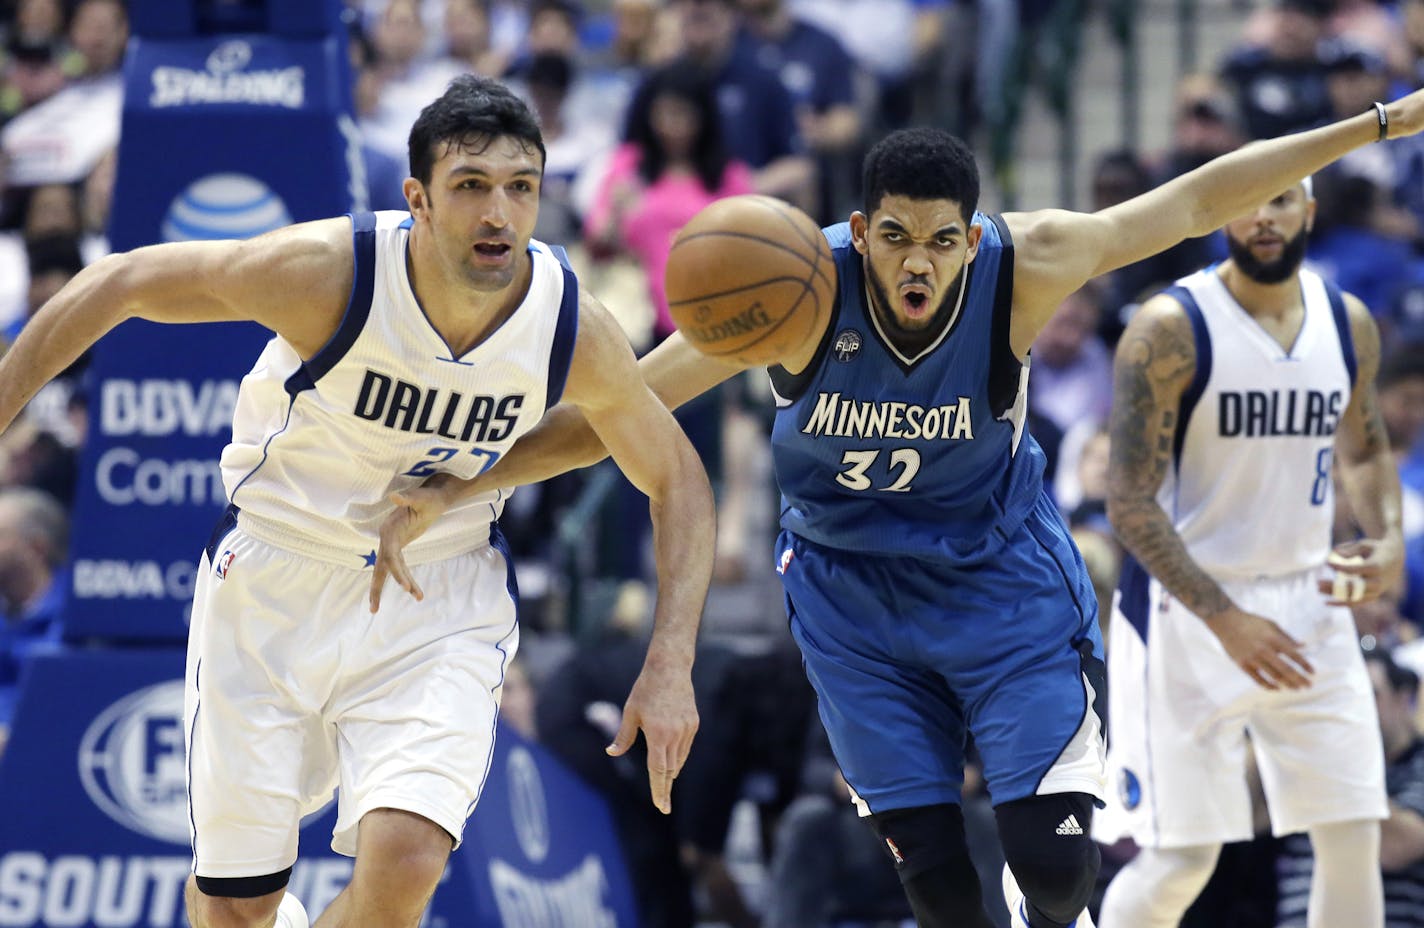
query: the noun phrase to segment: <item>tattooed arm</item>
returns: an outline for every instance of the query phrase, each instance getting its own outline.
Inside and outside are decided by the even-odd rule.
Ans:
[[[1403,552],[1400,480],[1378,407],[1375,380],[1380,360],[1380,339],[1378,330],[1365,305],[1351,294],[1345,295],[1357,363],[1357,373],[1350,403],[1341,418],[1336,437],[1336,455],[1339,477],[1357,524],[1365,538],[1336,546],[1336,556],[1365,558],[1361,563],[1345,564],[1332,557],[1332,565],[1337,571],[1356,574],[1365,580],[1364,592],[1351,602],[1370,601],[1397,585],[1403,570]],[[1328,581],[1321,581],[1321,592],[1330,592]]]
[[[1295,642],[1270,620],[1238,609],[1217,583],[1191,557],[1174,525],[1156,499],[1173,453],[1180,401],[1196,370],[1196,348],[1190,322],[1177,301],[1161,294],[1146,302],[1121,337],[1114,361],[1114,400],[1110,431],[1108,516],[1122,544],[1165,589],[1205,622],[1237,664],[1260,685],[1269,689],[1306,687],[1310,681],[1299,671],[1312,672]]]

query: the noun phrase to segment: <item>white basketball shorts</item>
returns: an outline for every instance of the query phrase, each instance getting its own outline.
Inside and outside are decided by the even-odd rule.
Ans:
[[[1108,648],[1109,682],[1109,778],[1115,790],[1094,834],[1107,842],[1129,833],[1140,847],[1177,847],[1245,840],[1253,835],[1247,778],[1248,734],[1259,770],[1275,835],[1283,835],[1334,822],[1387,817],[1381,736],[1371,683],[1363,661],[1352,616],[1347,608],[1328,606],[1316,587],[1316,571],[1221,586],[1240,608],[1271,619],[1301,643],[1315,671],[1309,689],[1269,691],[1259,686],[1235,664],[1206,625],[1151,580],[1143,602],[1125,604],[1122,591],[1115,596]]]
[[[330,846],[340,854],[355,855],[358,824],[367,812],[385,807],[412,812],[435,822],[458,842],[489,771],[503,673],[519,644],[507,558],[491,545],[445,560],[411,567],[426,597],[420,603],[390,583],[376,616],[368,611],[369,570],[329,564],[257,541],[235,526],[200,563],[190,630],[185,695],[190,813],[196,875],[217,879],[278,874],[296,861],[299,820],[327,804],[338,786],[338,818]]]

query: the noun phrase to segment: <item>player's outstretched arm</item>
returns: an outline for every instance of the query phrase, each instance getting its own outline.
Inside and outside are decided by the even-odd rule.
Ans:
[[[566,401],[548,412],[536,427],[524,435],[489,471],[466,481],[444,474],[436,475],[418,487],[391,496],[395,509],[382,523],[369,598],[371,612],[377,612],[387,578],[416,598],[424,596],[404,561],[402,550],[429,529],[447,510],[468,497],[490,490],[536,483],[603,460],[610,453],[579,407]],[[690,346],[680,333],[675,333],[638,362],[638,369],[648,386],[667,408],[672,410],[721,383],[744,368],[736,364],[707,357]]]
[[[1209,575],[1193,560],[1170,518],[1157,500],[1173,451],[1181,398],[1196,372],[1196,349],[1189,320],[1173,298],[1159,295],[1145,302],[1119,341],[1114,363],[1114,398],[1110,429],[1108,516],[1121,543],[1168,592],[1206,622],[1238,665],[1259,684],[1269,689],[1307,687],[1312,669],[1295,641],[1270,620],[1240,610]]]
[[[336,328],[349,291],[352,268],[349,221],[343,219],[292,227],[247,241],[197,242],[156,245],[106,257],[84,269],[38,311],[0,363],[0,431],[4,430],[36,392],[115,326],[132,317],[167,323],[254,320],[284,335],[304,357],[316,351]]]
[[[1138,196],[1092,215],[1053,209],[1005,216],[1016,244],[1013,346],[1023,354],[1064,297],[1089,279],[1156,254],[1187,238],[1205,235],[1252,211],[1306,177],[1358,147],[1378,141],[1380,122],[1373,106],[1367,112],[1315,129],[1248,145]],[[1423,89],[1386,105],[1389,138],[1400,138],[1424,130],[1424,93]]]
[[[648,746],[648,767],[654,804],[665,813],[670,812],[671,786],[686,760],[698,723],[690,676],[700,619],[711,575],[715,541],[715,511],[710,484],[697,453],[668,409],[642,379],[625,336],[610,314],[587,293],[581,294],[579,333],[566,389],[567,400],[582,410],[591,428],[630,481],[650,499],[658,583],[653,632],[644,666],[625,705],[622,724],[608,752],[617,755],[628,750],[641,728]]]
[[[1341,483],[1357,523],[1366,538],[1337,545],[1329,561],[1336,574],[1358,577],[1363,583],[1336,583],[1332,580],[1320,580],[1320,591],[1332,597],[1332,602],[1353,604],[1372,600],[1398,585],[1403,571],[1404,552],[1400,479],[1378,407],[1375,382],[1380,360],[1380,339],[1378,330],[1365,304],[1349,293],[1345,297],[1357,363],[1356,381],[1352,390],[1351,401],[1342,415],[1336,435],[1336,455]]]

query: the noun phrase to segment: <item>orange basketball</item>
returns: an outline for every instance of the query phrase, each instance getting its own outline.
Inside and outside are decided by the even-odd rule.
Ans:
[[[815,333],[829,316],[836,289],[833,261],[829,246],[816,223],[802,211],[772,197],[748,195],[724,198],[699,211],[676,236],[666,268],[665,288],[672,319],[689,342],[702,353],[762,367],[778,363]]]

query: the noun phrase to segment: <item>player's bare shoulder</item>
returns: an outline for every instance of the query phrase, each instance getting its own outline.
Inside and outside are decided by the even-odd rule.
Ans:
[[[1197,351],[1192,324],[1184,308],[1178,300],[1167,294],[1158,294],[1145,301],[1134,315],[1119,341],[1115,357],[1117,387],[1120,392],[1139,382],[1130,375],[1136,374],[1141,381],[1140,386],[1150,388],[1153,393],[1181,394],[1196,372]]]
[[[238,244],[222,277],[247,315],[281,335],[304,357],[309,357],[321,348],[337,329],[349,299],[355,271],[352,221],[344,216],[288,226]]]

